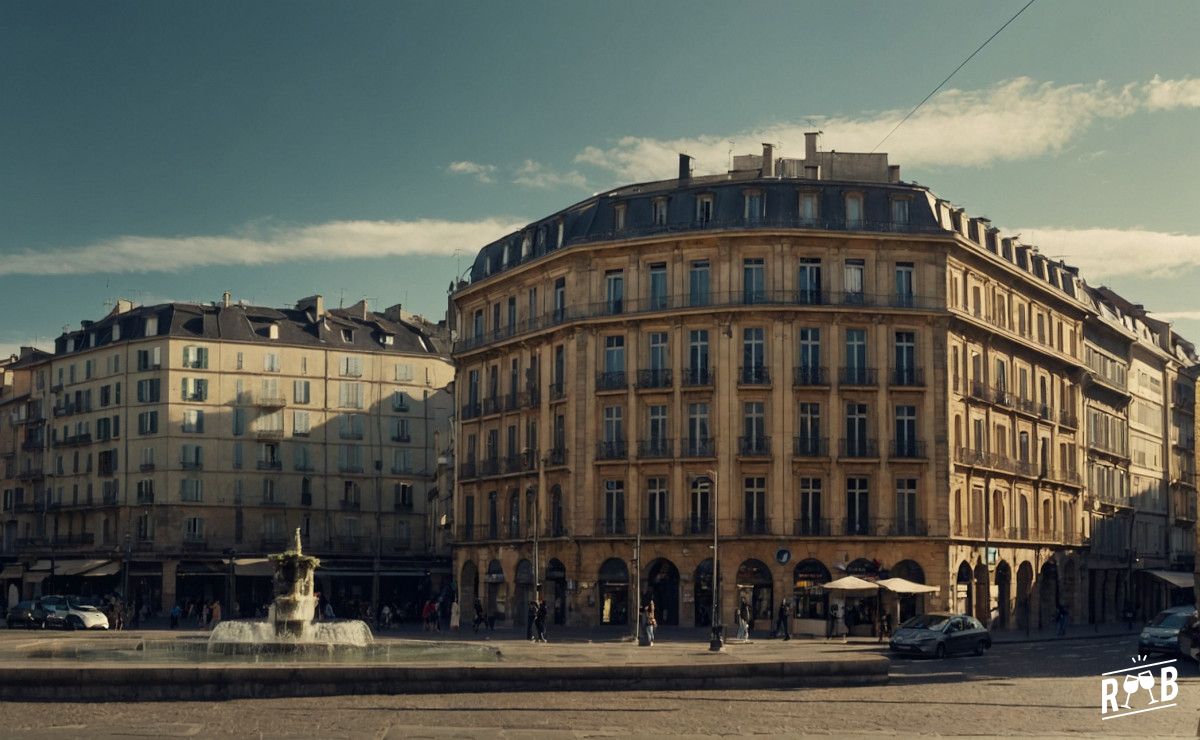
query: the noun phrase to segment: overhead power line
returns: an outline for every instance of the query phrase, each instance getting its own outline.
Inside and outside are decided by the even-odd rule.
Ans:
[[[887,140],[893,134],[921,107],[946,84],[949,80],[978,54],[984,48],[1013,22],[1037,0],[1030,0],[967,57],[921,101],[896,124],[871,151],[875,153]]]

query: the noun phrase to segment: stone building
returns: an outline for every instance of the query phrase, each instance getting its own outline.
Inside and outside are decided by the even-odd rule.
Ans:
[[[482,248],[467,281],[454,289],[458,419],[454,565],[464,595],[477,594],[494,614],[518,620],[539,581],[558,621],[579,624],[623,623],[635,607],[635,594],[654,598],[665,624],[702,625],[711,620],[713,535],[718,537],[718,603],[725,623],[741,598],[762,616],[784,599],[794,600],[800,629],[822,630],[831,599],[819,584],[844,575],[899,576],[937,588],[936,594],[846,601],[863,622],[887,610],[959,609],[1004,628],[1047,626],[1058,603],[1068,606],[1074,620],[1099,618],[1088,607],[1087,549],[1093,519],[1084,479],[1085,324],[1097,310],[1075,268],[1050,259],[914,183],[903,182],[885,155],[820,152],[812,134],[803,159],[778,158],[768,145],[761,156],[736,157],[727,175],[694,177],[684,156],[676,179],[626,186],[589,198]]]
[[[375,314],[363,302],[344,309],[327,308],[319,295],[302,300],[294,308],[274,309],[233,303],[227,293],[220,303],[137,306],[121,300],[108,316],[60,335],[53,354],[32,353],[3,368],[5,391],[0,403],[7,416],[0,442],[3,459],[4,577],[28,596],[40,592],[99,593],[126,588],[135,600],[164,608],[181,599],[214,598],[237,602],[246,615],[269,600],[268,553],[280,551],[300,527],[305,549],[323,558],[317,583],[339,608],[360,608],[382,599],[412,602],[446,580],[448,549],[438,548],[426,517],[430,493],[436,495],[437,439],[449,440],[453,369],[446,356],[445,330],[395,308]]]

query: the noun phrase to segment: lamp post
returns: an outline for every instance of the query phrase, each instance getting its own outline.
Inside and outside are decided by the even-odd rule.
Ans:
[[[719,508],[717,494],[718,477],[715,470],[707,470],[706,474],[711,485],[710,492],[712,499],[713,527],[713,541],[712,545],[713,557],[713,565],[711,579],[711,592],[712,596],[710,641],[709,650],[716,653],[723,649],[723,637],[718,603],[719,575],[718,538],[718,527],[719,519],[717,515]]]

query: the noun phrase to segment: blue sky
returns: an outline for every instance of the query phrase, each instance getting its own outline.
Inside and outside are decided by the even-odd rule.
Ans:
[[[755,153],[761,141],[775,141],[784,156],[802,153],[802,131],[819,126],[826,149],[866,150],[1024,2],[610,2],[596,3],[6,2],[0,5],[0,307],[0,353],[33,340],[45,346],[66,325],[101,316],[114,298],[216,300],[224,289],[262,304],[283,305],[316,291],[347,304],[367,296],[377,308],[397,303],[432,317],[444,312],[447,287],[483,244],[510,228],[619,183],[672,175],[676,150],[694,154],[700,171],[724,170],[731,138],[738,153]],[[1200,341],[1200,207],[1200,54],[1200,6],[1193,2],[1037,1],[882,147],[908,178],[1081,267],[1090,283],[1109,285],[1172,320],[1185,336]]]

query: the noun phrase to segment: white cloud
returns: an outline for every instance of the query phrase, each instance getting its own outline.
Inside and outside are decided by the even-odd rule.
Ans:
[[[1166,80],[1156,77],[1151,82],[1115,87],[1103,81],[1085,84],[1039,83],[1025,76],[977,90],[948,89],[933,97],[887,140],[881,150],[889,153],[893,162],[908,166],[978,166],[1000,161],[1025,159],[1061,151],[1097,120],[1125,117],[1141,111],[1200,105],[1200,79]],[[898,109],[857,116],[809,117],[807,122],[782,122],[733,133],[665,139],[627,135],[608,147],[587,146],[576,155],[575,162],[601,168],[624,180],[646,180],[673,176],[679,151],[693,155],[697,174],[725,172],[731,147],[734,153],[758,153],[762,142],[776,143],[781,156],[803,157],[805,132],[819,127],[828,133],[822,148],[861,152],[871,151],[908,111]]]
[[[1160,320],[1171,321],[1181,320],[1192,321],[1200,321],[1200,311],[1181,311],[1165,312],[1151,311],[1152,315]]]
[[[463,222],[428,219],[409,221],[339,221],[307,226],[245,229],[232,235],[159,237],[123,236],[83,246],[35,250],[29,249],[4,255],[0,262],[0,275],[65,275],[107,273],[175,272],[222,265],[253,265],[301,261],[318,261],[424,255],[474,254],[480,247],[524,225],[515,219],[490,218]]]
[[[515,171],[513,183],[521,186],[538,189],[572,188],[583,189],[587,187],[586,178],[580,173],[574,170],[567,172],[556,172],[533,160],[526,159],[519,168]]]
[[[473,176],[479,182],[483,184],[490,184],[494,182],[493,175],[497,168],[493,165],[477,163],[472,161],[456,161],[447,166],[447,171],[453,174],[465,174]]]
[[[1160,278],[1171,277],[1177,270],[1200,267],[1200,235],[1159,232],[1134,229],[1015,228],[1011,232],[1020,234],[1022,243],[1037,245],[1043,254],[1057,258],[1061,257],[1068,263],[1079,267],[1084,278],[1093,284],[1117,276],[1131,276]]]

